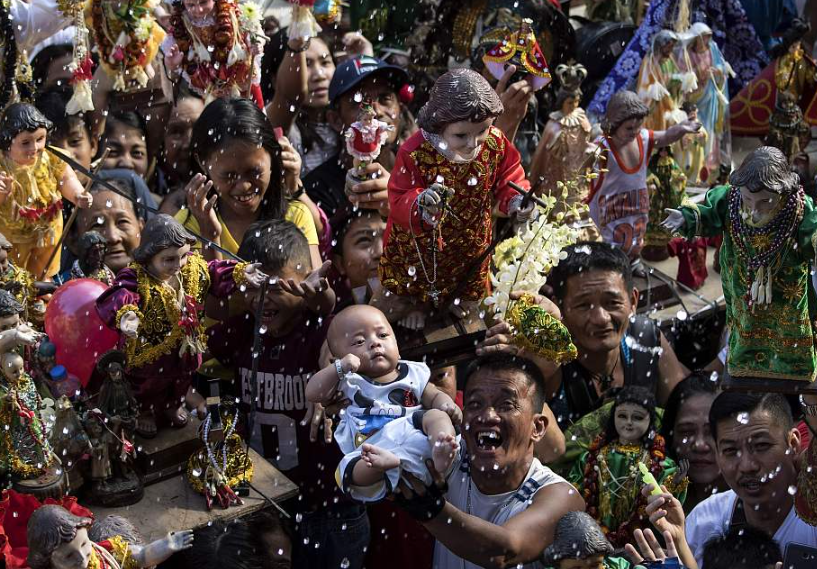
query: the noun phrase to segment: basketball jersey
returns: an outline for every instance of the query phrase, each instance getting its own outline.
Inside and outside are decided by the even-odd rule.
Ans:
[[[636,258],[643,246],[649,214],[649,197],[646,181],[649,158],[654,146],[653,131],[643,128],[636,138],[639,150],[639,162],[632,168],[627,168],[609,138],[605,136],[599,139],[598,143],[601,150],[595,169],[599,177],[592,181],[590,195],[588,199],[591,217],[599,229],[604,241],[620,248],[632,258]]]

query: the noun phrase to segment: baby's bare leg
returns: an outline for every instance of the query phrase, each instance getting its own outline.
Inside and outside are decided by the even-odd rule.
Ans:
[[[355,463],[352,473],[352,484],[355,486],[367,487],[382,481],[386,471],[399,466],[400,462],[399,458],[389,451],[382,449],[370,444],[363,444],[361,448],[361,459]]]
[[[448,414],[438,409],[429,409],[424,414],[422,424],[431,444],[432,460],[437,471],[443,475],[447,472],[454,460],[458,446],[455,437],[455,429]]]

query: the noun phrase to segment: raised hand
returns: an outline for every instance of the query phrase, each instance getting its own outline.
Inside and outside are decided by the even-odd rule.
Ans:
[[[174,43],[169,49],[165,55],[165,64],[169,71],[173,71],[177,70],[181,65],[183,61],[184,55],[179,48],[177,44]]]
[[[662,228],[674,234],[680,232],[684,227],[686,222],[683,215],[680,210],[668,208],[664,209],[668,216],[659,224]]]
[[[294,193],[297,189],[301,171],[302,163],[301,157],[289,140],[284,135],[277,139],[281,149],[281,158],[284,175],[284,187],[290,194]]]
[[[642,530],[636,529],[633,534],[635,541],[638,546],[638,550],[631,544],[626,544],[625,548],[628,554],[639,564],[644,562],[653,563],[662,562],[669,559],[678,557],[674,541],[671,533],[667,531],[663,533],[667,548],[665,552],[662,548],[656,537],[650,529]]]
[[[6,197],[12,192],[14,180],[13,177],[5,172],[0,171],[0,202],[5,200]]]
[[[282,289],[292,295],[304,298],[308,301],[315,298],[329,288],[329,283],[327,277],[329,271],[332,265],[331,261],[325,261],[321,267],[316,270],[311,272],[306,278],[299,283],[292,279],[280,280],[279,283]]]
[[[134,338],[137,336],[140,320],[134,311],[128,311],[120,318],[119,327],[122,334],[129,338]]]
[[[194,538],[193,531],[188,529],[176,532],[170,532],[167,536],[167,543],[170,550],[175,553],[192,547]]]
[[[253,263],[248,265],[244,269],[244,275],[249,286],[256,289],[260,288],[265,280],[269,277],[260,270],[261,263]]]
[[[188,183],[185,188],[186,198],[188,207],[199,225],[200,231],[204,236],[214,241],[220,238],[222,228],[214,208],[217,198],[217,194],[208,198],[208,194],[213,186],[213,182],[209,180],[203,175],[199,173],[194,176]]]
[[[361,362],[358,356],[352,354],[348,354],[340,360],[341,369],[342,369],[344,373],[355,373],[360,368]]]

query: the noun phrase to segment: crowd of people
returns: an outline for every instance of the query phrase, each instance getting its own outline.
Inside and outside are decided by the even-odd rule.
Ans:
[[[0,8],[5,62],[0,137],[0,410],[7,434],[0,436],[3,499],[0,503],[0,552],[8,567],[360,568],[369,567],[624,569],[635,566],[698,569],[803,569],[817,566],[817,396],[802,388],[815,378],[814,207],[796,175],[808,171],[803,128],[778,151],[770,139],[732,172],[727,82],[744,81],[741,49],[719,49],[727,39],[717,9],[747,25],[756,2],[676,0],[594,0],[587,15],[638,25],[651,41],[629,45],[609,77],[593,77],[558,47],[557,23],[571,8],[569,2],[467,2],[460,12],[445,2],[292,2],[274,10],[232,0],[124,1],[10,0]],[[184,475],[211,507],[239,507],[250,455],[269,462],[298,488],[297,496],[260,512],[183,531],[146,545],[127,520],[96,520],[82,505],[131,504],[141,499],[142,480],[132,467],[142,440],[194,423],[206,449]],[[727,319],[711,318],[694,338],[651,318],[635,280],[650,270],[639,257],[676,255],[697,289],[706,278],[706,250],[715,246],[724,289]],[[80,497],[28,511],[27,543],[14,543],[8,496],[65,476],[67,492]],[[96,281],[76,294],[92,295],[72,322],[97,339],[71,344],[59,337],[57,319],[72,316],[58,298],[77,282]],[[810,29],[800,29],[769,64],[814,88],[817,64],[800,73],[794,51]],[[638,50],[642,68],[630,91],[619,88],[622,61]],[[686,31],[650,29],[666,13],[697,20]],[[584,113],[580,85],[589,77],[603,113]],[[436,352],[454,336],[469,345],[455,362]],[[404,34],[401,49],[373,27],[379,17]],[[88,361],[87,378],[59,351],[74,348]],[[65,444],[44,409],[56,400],[56,421],[80,448]],[[703,202],[692,204],[685,184],[712,187]],[[445,42],[453,43],[443,67],[425,64]],[[482,334],[465,335],[460,321],[479,322]]]

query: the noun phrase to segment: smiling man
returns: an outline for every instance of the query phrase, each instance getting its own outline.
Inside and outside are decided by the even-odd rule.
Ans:
[[[584,511],[584,502],[575,489],[534,457],[534,446],[544,435],[548,427],[547,419],[540,413],[544,400],[544,387],[542,375],[532,362],[507,355],[496,355],[476,360],[466,372],[462,436],[463,444],[447,482],[447,493],[437,497],[431,494],[407,502],[407,510],[423,522],[426,528],[437,540],[433,566],[437,569],[475,569],[479,567],[516,567],[530,569],[543,567],[537,560],[546,547],[552,543],[557,522],[568,511]]]
[[[752,394],[725,392],[716,397],[710,411],[709,420],[717,450],[717,461],[726,482],[732,490],[717,494],[705,500],[693,509],[686,521],[687,541],[701,567],[705,544],[712,538],[726,534],[730,528],[748,525],[761,530],[773,537],[783,553],[790,542],[817,548],[817,529],[799,518],[794,507],[794,492],[797,482],[796,458],[800,447],[800,433],[794,426],[791,409],[784,397],[778,394]]]

